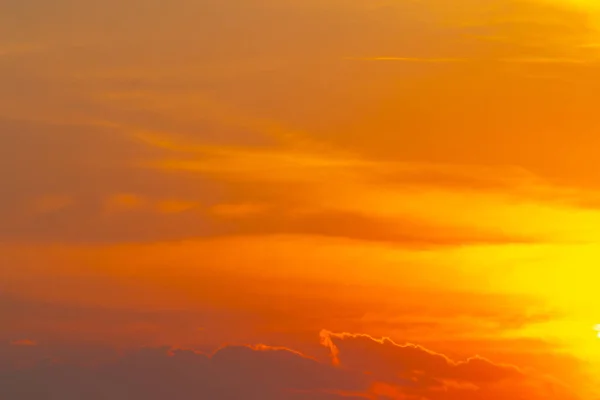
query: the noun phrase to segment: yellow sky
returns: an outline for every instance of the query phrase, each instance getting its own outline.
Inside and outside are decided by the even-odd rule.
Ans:
[[[23,343],[92,340],[116,346],[141,344],[214,347],[229,343],[282,345],[310,353],[320,330],[389,336],[399,343],[407,341],[462,358],[477,354],[556,377],[586,400],[600,366],[600,343],[593,328],[600,322],[600,301],[596,288],[600,251],[599,117],[600,9],[592,0],[455,0],[348,2],[340,0],[208,0],[72,2],[61,0],[51,6],[38,0],[36,8],[17,1],[0,5],[0,200],[0,296],[10,310],[0,329],[0,340]]]

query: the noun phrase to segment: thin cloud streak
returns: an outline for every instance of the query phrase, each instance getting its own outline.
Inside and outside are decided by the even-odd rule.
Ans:
[[[390,61],[422,63],[504,63],[527,64],[556,64],[579,65],[595,65],[600,63],[600,60],[594,59],[583,59],[554,57],[514,58],[490,59],[464,58],[429,58],[407,57],[379,56],[377,57],[347,57],[346,60],[361,61]]]

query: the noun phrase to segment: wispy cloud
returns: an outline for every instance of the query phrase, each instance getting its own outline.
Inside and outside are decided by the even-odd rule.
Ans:
[[[28,339],[18,339],[20,340],[15,340],[11,342],[12,347],[13,346],[22,347],[33,347],[38,346],[38,343],[36,341]]]
[[[72,196],[68,195],[47,195],[36,199],[32,202],[31,207],[32,211],[37,214],[44,214],[56,212],[64,209],[68,207],[73,205],[76,201]]]
[[[383,161],[374,160],[364,156],[342,153],[299,150],[292,147],[248,148],[221,146],[187,146],[181,142],[176,146],[147,141],[150,145],[178,151],[180,157],[176,158],[139,162],[141,167],[171,173],[192,172],[237,186],[258,183],[272,187],[271,205],[278,209],[301,206],[319,216],[324,208],[332,218],[307,223],[316,226],[349,226],[365,219],[346,217],[362,215],[376,225],[377,218],[392,218],[396,221],[414,218],[421,221],[430,221],[432,226],[461,227],[456,231],[465,233],[464,228],[470,227],[472,233],[497,231],[506,233],[515,240],[554,240],[583,241],[596,239],[589,221],[597,221],[600,217],[597,211],[578,209],[578,202],[595,194],[590,192],[554,184],[522,168],[508,166],[486,167]],[[295,192],[293,202],[286,190],[277,189],[281,184],[303,187],[304,194]],[[247,190],[245,202],[261,201],[252,190]],[[536,216],[528,226],[521,221],[525,215]],[[468,214],[457,212],[466,204],[473,204]],[[560,228],[542,221],[564,221]],[[290,221],[288,228],[301,226]]]
[[[33,53],[41,51],[47,48],[38,44],[32,43],[5,43],[0,43],[0,57],[8,57],[21,55]]]
[[[428,63],[445,63],[468,62],[470,59],[462,58],[434,58],[412,57],[406,57],[384,56],[377,56],[373,57],[347,57],[346,60],[367,61],[398,61],[405,62]]]
[[[555,64],[578,65],[591,65],[600,63],[600,59],[578,58],[550,57],[523,57],[488,59],[484,58],[434,58],[412,57],[375,56],[377,57],[348,57],[347,60],[362,61],[392,61],[414,63],[492,63],[539,64]]]

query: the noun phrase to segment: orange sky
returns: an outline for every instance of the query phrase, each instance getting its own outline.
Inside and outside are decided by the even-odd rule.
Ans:
[[[165,372],[159,377],[192,398],[247,399],[249,378],[239,378],[240,365],[269,374],[281,367],[281,383],[265,380],[256,398],[289,400],[302,398],[477,399],[577,399],[599,399],[600,343],[593,326],[600,323],[600,299],[596,290],[600,257],[600,118],[600,7],[590,0],[454,0],[389,0],[348,2],[341,0],[222,0],[8,2],[0,4],[0,330],[0,349],[10,356],[0,363],[0,384],[15,367],[31,382],[30,368],[48,357],[69,367],[98,360],[109,349],[133,351],[147,345],[148,356],[161,368],[191,371],[206,361],[244,391],[232,393],[210,386],[186,386]],[[105,368],[134,382],[137,372],[125,355]],[[9,399],[42,400],[49,394],[23,392],[16,382],[3,394]],[[58,382],[52,389],[66,400],[74,387]],[[201,353],[163,353],[158,346],[192,349]],[[133,400],[160,398],[136,391]],[[125,389],[112,388],[111,398],[120,399]]]

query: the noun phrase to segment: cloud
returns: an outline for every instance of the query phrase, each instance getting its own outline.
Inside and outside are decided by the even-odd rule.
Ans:
[[[391,160],[374,158],[366,154],[333,148],[313,140],[304,133],[296,133],[278,145],[255,147],[202,145],[166,134],[160,135],[155,134],[145,137],[143,143],[154,149],[169,150],[162,153],[171,157],[140,161],[137,166],[174,174],[191,172],[239,186],[245,183],[259,183],[263,185],[313,185],[310,189],[319,193],[319,186],[343,186],[372,184],[399,189],[414,188],[454,192],[485,193],[513,196],[518,199],[578,205],[587,199],[596,199],[600,194],[596,191],[566,184],[538,174],[522,166],[510,164],[481,164]],[[302,193],[293,193],[299,197]]]
[[[109,197],[106,202],[107,211],[112,212],[126,211],[139,208],[144,205],[144,199],[140,198],[140,196],[133,194],[116,194]]]
[[[21,371],[0,373],[0,395],[7,399],[34,400],[58,397],[67,400],[86,398],[92,400],[108,398],[115,399],[157,399],[175,398],[253,399],[294,399],[311,398],[311,394],[321,395],[324,399],[339,399],[337,395],[327,395],[326,391],[362,391],[366,386],[366,379],[359,374],[339,370],[292,351],[264,346],[255,347],[237,346],[227,346],[210,356],[187,350],[172,350],[168,348],[146,348],[127,354],[114,362],[94,367],[83,368],[71,365],[51,364]]]
[[[347,58],[348,60],[367,61],[393,61],[404,62],[427,63],[455,63],[464,62],[479,63],[484,62],[509,63],[532,64],[547,64],[588,65],[600,63],[600,59],[571,58],[553,57],[510,58],[486,60],[451,58],[428,58],[406,57],[384,56],[377,56],[375,57],[365,57]]]
[[[28,339],[18,339],[20,340],[15,340],[11,342],[11,345],[15,346],[24,347],[28,347],[37,346],[38,344],[36,341]]]
[[[201,203],[197,201],[191,200],[169,198],[157,199],[152,199],[139,194],[127,193],[109,195],[105,201],[105,210],[108,214],[112,214],[126,212],[132,212],[157,213],[160,219],[160,214],[177,214],[197,210],[201,207]]]
[[[399,284],[389,287],[370,287],[365,282],[369,274],[380,275],[386,269],[372,268],[362,271],[351,267],[349,263],[358,258],[360,252],[350,254],[347,262],[333,272],[335,280],[332,284],[320,284],[303,279],[274,279],[258,278],[262,274],[245,264],[253,258],[243,249],[243,245],[222,247],[217,243],[208,246],[219,248],[212,254],[198,252],[197,247],[181,256],[187,263],[164,257],[151,250],[122,249],[129,254],[144,254],[151,263],[180,266],[170,274],[168,286],[157,278],[154,284],[147,277],[165,273],[156,271],[139,256],[132,262],[117,261],[106,248],[87,258],[105,260],[98,268],[105,272],[110,264],[117,272],[128,276],[127,283],[115,285],[116,276],[90,272],[88,277],[73,278],[56,272],[49,276],[49,265],[57,263],[52,256],[45,254],[46,263],[31,272],[47,286],[30,288],[32,298],[0,296],[0,325],[5,327],[0,333],[0,342],[22,337],[33,337],[47,346],[68,346],[58,355],[71,359],[75,352],[87,353],[79,348],[69,351],[73,344],[82,340],[131,346],[173,343],[184,346],[193,346],[226,342],[244,343],[262,340],[273,343],[288,343],[290,336],[301,337],[303,343],[313,343],[313,332],[325,326],[338,330],[367,331],[377,335],[393,334],[398,339],[451,348],[468,347],[474,351],[529,354],[552,353],[558,344],[537,339],[522,339],[521,330],[562,316],[548,311],[532,299],[515,296],[494,296],[484,293],[412,290],[406,287],[417,280],[411,272],[405,271],[402,279],[390,279]],[[23,290],[14,274],[2,280],[7,288]],[[72,268],[85,275],[87,261],[78,258]],[[237,247],[239,255],[227,263],[226,250]],[[191,298],[188,302],[171,302],[173,295]],[[317,255],[322,270],[332,268]],[[56,290],[67,297],[62,301],[55,300]],[[248,278],[232,278],[234,270]],[[315,250],[298,249],[298,253],[314,253]],[[340,276],[357,276],[352,280],[340,280]],[[293,343],[299,350],[308,351],[299,344]],[[148,292],[153,294],[153,299],[146,300]],[[261,240],[262,246],[269,245],[269,241]],[[107,292],[111,292],[111,299],[104,298]],[[268,247],[274,252],[281,252],[278,248]],[[378,252],[374,252],[369,258],[377,257]],[[200,334],[197,327],[204,328]],[[48,300],[33,300],[41,297]]]
[[[186,152],[195,153],[195,157],[184,156],[177,158],[139,162],[138,165],[143,168],[151,168],[164,171],[189,171],[227,180],[247,180],[274,183],[290,181],[312,181],[336,177],[340,178],[350,176],[359,168],[367,167],[371,162],[333,153],[310,151],[288,147],[295,146],[293,142],[288,146],[284,146],[261,148],[249,148],[226,146],[205,146],[197,148],[184,148]],[[157,147],[167,146],[162,144]]]
[[[509,379],[521,378],[524,374],[515,366],[495,364],[488,360],[477,356],[459,362],[452,360],[443,354],[437,353],[415,344],[400,345],[388,338],[376,339],[366,334],[336,333],[321,331],[321,342],[330,349],[332,358],[336,365],[346,365],[352,368],[360,367],[375,372],[379,368],[387,369],[391,367],[391,371],[401,379],[413,380],[419,375],[423,375],[430,379],[434,379],[440,382],[445,380],[462,381],[467,381],[473,384],[498,381]],[[378,362],[371,364],[365,361],[370,357]],[[389,365],[379,364],[384,360],[388,360]],[[348,359],[341,359],[340,353]],[[375,353],[379,357],[372,357]]]
[[[210,210],[211,213],[218,217],[232,218],[241,217],[246,217],[255,215],[260,214],[265,211],[265,207],[259,204],[245,203],[247,204],[218,204],[212,207]]]
[[[321,343],[330,349],[332,360],[341,367],[368,372],[375,383],[371,388],[381,394],[391,394],[393,398],[466,399],[498,399],[518,395],[531,399],[543,398],[572,399],[578,398],[573,392],[556,380],[544,378],[531,371],[525,371],[513,365],[496,363],[479,356],[472,356],[463,361],[456,361],[445,355],[414,344],[401,345],[388,338],[377,339],[365,334],[337,333],[321,331]]]
[[[387,242],[411,246],[442,246],[484,243],[520,243],[538,240],[537,235],[495,231],[489,227],[473,227],[472,221],[438,221],[424,213],[412,216],[411,197],[425,190],[443,190],[451,195],[462,192],[514,192],[517,197],[545,197],[543,190],[555,195],[559,189],[544,186],[540,179],[516,168],[490,168],[420,163],[378,161],[330,149],[296,135],[278,147],[257,147],[204,145],[174,139],[169,135],[154,135],[145,137],[139,153],[152,165],[159,165],[166,168],[126,168],[120,163],[125,159],[115,147],[115,165],[101,165],[85,147],[71,159],[63,158],[43,169],[25,170],[33,174],[9,185],[28,185],[13,192],[12,204],[6,208],[9,223],[4,226],[6,237],[15,240],[69,242],[163,241],[229,235],[307,234]],[[46,142],[51,131],[33,134],[26,131],[20,141],[7,137],[0,137],[21,153],[36,140]],[[34,197],[37,210],[57,210],[61,213],[44,213],[34,219],[14,216],[23,198]],[[45,181],[53,179],[69,195],[51,196],[41,193],[34,180]],[[5,159],[10,167],[27,168],[23,160]],[[166,153],[184,156],[165,161],[153,159]],[[63,132],[62,140],[73,140],[78,130]],[[221,217],[245,215],[242,224]],[[95,130],[88,139],[105,146]],[[393,209],[379,202],[395,198]],[[95,179],[93,186],[73,183]],[[78,167],[84,160],[91,163],[89,169]],[[371,197],[352,204],[355,196]],[[164,197],[162,188],[168,189],[169,197]],[[56,153],[67,153],[57,145]],[[31,157],[40,157],[34,148]],[[113,139],[123,138],[113,131]],[[58,167],[54,178],[47,178]],[[408,210],[401,209],[408,199]],[[76,205],[66,202],[76,198]],[[110,178],[118,172],[119,179]],[[259,190],[254,183],[262,183]]]
[[[599,218],[597,211],[578,208],[585,199],[596,199],[598,192],[556,183],[521,167],[417,162],[402,162],[374,159],[367,156],[340,151],[295,147],[296,138],[286,146],[258,148],[238,148],[225,146],[196,148],[182,145],[181,157],[141,164],[161,172],[175,175],[192,172],[199,176],[224,182],[246,204],[262,203],[268,205],[270,215],[260,214],[264,222],[237,226],[238,231],[273,233],[308,233],[350,237],[360,239],[390,241],[398,243],[421,241],[423,235],[431,235],[430,242],[451,244],[577,241],[596,240],[589,221]],[[548,225],[547,221],[560,219],[566,223]],[[223,231],[233,230],[225,224],[220,227]],[[572,226],[573,232],[561,227]]]
[[[401,61],[406,62],[429,63],[444,63],[463,62],[468,61],[468,59],[450,58],[429,58],[407,57],[381,56],[375,57],[351,57],[347,58],[348,60],[367,61]]]
[[[156,209],[160,212],[168,214],[176,213],[180,213],[196,209],[202,205],[199,202],[182,200],[171,199],[169,200],[164,200],[158,201],[156,205]]]
[[[28,43],[0,43],[0,58],[6,57],[10,57],[24,55],[37,52],[44,48],[36,44]]]
[[[149,400],[206,398],[236,400],[247,399],[280,400],[321,399],[412,399],[427,398],[432,400],[453,399],[500,399],[504,396],[525,396],[528,400],[547,399],[577,399],[555,383],[525,372],[514,366],[495,363],[477,356],[461,362],[454,361],[446,356],[416,345],[399,345],[388,339],[375,339],[366,335],[339,334],[323,331],[321,336],[324,344],[341,360],[339,365],[317,360],[287,348],[264,346],[226,346],[209,355],[190,350],[167,348],[144,348],[129,352],[110,361],[87,366],[50,362],[31,367],[0,372],[0,395],[7,399],[32,400],[55,398],[74,400],[84,398],[92,400],[108,398],[114,399]]]
[[[467,245],[491,245],[536,243],[538,239],[534,237],[506,234],[489,230],[457,225],[446,225],[408,216],[396,216],[384,217],[356,211],[338,211],[334,209],[318,209],[296,210],[292,207],[271,207],[265,211],[250,205],[232,208],[228,205],[214,207],[213,212],[218,221],[211,233],[212,236],[261,235],[313,235],[319,237],[343,238],[361,241],[387,243],[395,246],[409,248],[424,248],[447,247]],[[245,217],[232,219],[234,216]]]
[[[48,196],[43,196],[34,200],[31,207],[33,212],[37,214],[41,214],[52,213],[60,211],[72,205],[76,201],[73,197],[66,195],[46,195]]]
[[[160,241],[209,236],[212,234],[304,233],[399,243],[429,241],[432,244],[504,243],[548,239],[545,227],[519,232],[522,216],[535,208],[534,220],[552,219],[554,210],[540,212],[536,206],[513,213],[517,201],[533,198],[536,201],[570,200],[582,194],[512,176],[511,165],[526,165],[532,172],[574,152],[539,151],[540,140],[530,135],[565,126],[552,118],[564,117],[575,124],[588,118],[574,114],[595,103],[589,99],[559,110],[545,107],[550,90],[525,84],[493,69],[472,71],[466,62],[448,66],[446,61],[490,59],[544,66],[549,62],[591,59],[591,48],[568,53],[590,30],[583,12],[532,2],[497,1],[497,7],[482,6],[480,1],[461,0],[465,6],[454,9],[437,0],[348,5],[338,2],[299,4],[244,0],[240,9],[214,3],[210,12],[192,13],[198,7],[181,3],[166,37],[148,46],[158,8],[137,21],[139,29],[126,31],[129,40],[114,46],[90,40],[88,35],[82,41],[89,44],[72,49],[63,38],[63,46],[52,47],[43,64],[29,58],[28,68],[20,68],[20,63],[8,65],[6,92],[1,98],[11,107],[8,112],[29,121],[2,121],[1,147],[8,195],[1,200],[2,236],[16,241]],[[193,203],[219,210],[225,204],[262,204],[273,212],[264,225],[222,226]],[[34,220],[16,214],[21,205],[52,193],[75,196],[80,204]],[[507,213],[519,226],[506,227],[486,212],[471,217],[462,212],[482,199],[463,195],[475,192],[516,194],[515,198],[492,199],[495,215]],[[153,203],[108,218],[100,217],[105,199],[115,193],[133,193]],[[344,55],[393,55],[380,58],[444,63],[442,74],[421,63],[403,62],[375,75],[369,63],[342,62]],[[443,201],[449,198],[458,210],[449,210],[432,203],[412,216],[412,203],[404,210],[407,195],[430,189]],[[260,46],[241,45],[223,21],[225,15]],[[220,51],[207,40],[190,47],[189,37],[212,37],[219,31]],[[569,172],[575,180],[595,169],[586,166]],[[52,17],[61,20],[68,12],[61,3]],[[200,24],[183,15],[183,9],[206,20]],[[109,15],[115,4],[103,4],[97,11]],[[491,170],[475,167],[484,164],[510,165]],[[458,216],[441,221],[437,209]],[[88,21],[79,27],[94,36],[87,30],[101,21]],[[549,133],[543,142],[557,143],[557,136]],[[31,120],[63,120],[59,123],[35,123]],[[568,125],[568,132],[591,131]],[[543,50],[529,45],[543,39]],[[382,221],[382,213],[394,214],[389,221]],[[561,222],[571,210],[559,210]],[[267,31],[260,22],[275,22]],[[598,147],[583,145],[577,152]],[[594,157],[580,157],[572,165]],[[555,167],[561,174],[569,168]],[[378,190],[395,185],[393,191]]]

